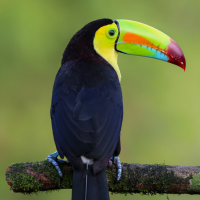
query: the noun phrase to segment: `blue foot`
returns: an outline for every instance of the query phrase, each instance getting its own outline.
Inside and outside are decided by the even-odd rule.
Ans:
[[[59,163],[68,163],[68,161],[65,161],[61,159],[57,159],[58,155],[59,155],[57,151],[53,153],[48,156],[45,160],[46,160],[54,165],[54,166],[58,172],[58,173],[61,179],[62,177],[63,179],[63,175],[58,164]]]
[[[121,177],[122,169],[121,163],[119,157],[115,156],[117,157],[114,157],[114,162],[117,166],[118,172],[117,177],[117,181],[119,181]]]

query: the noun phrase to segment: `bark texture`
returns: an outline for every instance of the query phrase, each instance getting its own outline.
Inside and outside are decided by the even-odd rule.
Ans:
[[[116,183],[117,170],[115,165],[106,168],[107,177],[109,190],[114,193],[122,193],[126,194],[130,193],[155,194],[165,194],[163,193],[172,194],[200,194],[200,167],[169,166],[165,165],[148,165],[130,164],[122,163],[122,176],[119,182]],[[6,180],[10,188],[14,192],[26,193],[27,194],[35,192],[42,191],[64,189],[72,189],[72,179],[73,169],[70,164],[61,164],[60,167],[63,173],[63,179],[60,179],[57,172],[52,164],[48,163],[46,160],[42,162],[30,163],[17,163],[10,166],[8,168],[6,171]]]

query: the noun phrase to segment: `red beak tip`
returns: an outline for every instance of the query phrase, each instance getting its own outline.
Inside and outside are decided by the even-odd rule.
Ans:
[[[168,62],[169,62],[176,65],[180,67],[185,71],[186,67],[186,61],[183,53],[181,49],[177,43],[172,39],[170,38],[171,43],[169,45],[167,51],[168,56],[169,54],[169,58]]]
[[[186,63],[184,58],[184,62],[181,62],[181,67],[184,71],[185,72],[186,67]]]
[[[186,67],[185,63],[183,64],[182,62],[180,66],[184,71],[185,72]]]

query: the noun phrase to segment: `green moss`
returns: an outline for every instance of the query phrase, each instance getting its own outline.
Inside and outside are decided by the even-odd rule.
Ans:
[[[9,177],[9,180],[6,180],[12,184],[11,190],[15,191],[16,190],[22,193],[26,193],[30,194],[31,193],[35,193],[43,190],[42,188],[43,184],[41,180],[40,181],[40,177],[44,176],[50,179],[54,184],[54,190],[57,189],[71,188],[72,186],[72,180],[73,168],[68,168],[72,170],[65,170],[64,172],[63,168],[69,166],[67,165],[62,165],[64,164],[59,165],[63,174],[63,180],[59,178],[58,173],[55,168],[52,164],[46,161],[42,161],[44,162],[32,163],[28,163],[20,164],[16,163],[11,166],[12,168],[13,169],[7,172],[7,177]],[[31,173],[37,173],[37,181],[34,176],[31,175]]]
[[[43,184],[37,180],[35,180],[35,178],[25,171],[27,171],[27,165],[23,165],[16,163],[11,166],[12,167],[12,171],[10,171],[7,173],[9,177],[9,182],[13,183],[11,189],[13,190],[18,189],[23,192],[24,191],[29,191],[29,190],[34,192],[38,192],[42,186]],[[27,163],[25,164],[30,164],[28,163]]]
[[[200,174],[195,174],[197,175],[194,175],[191,181],[191,184],[188,190],[191,190],[195,192],[200,192]]]
[[[107,175],[109,182],[109,190],[113,192],[114,193],[123,193],[127,194],[140,193],[143,195],[154,195],[158,193],[161,194],[167,193],[172,187],[173,189],[174,184],[184,184],[188,182],[188,179],[185,179],[179,178],[175,175],[173,171],[170,171],[166,168],[169,166],[161,165],[131,165],[123,163],[123,170],[121,179],[118,184],[117,182],[116,184],[116,177],[111,174],[117,174],[117,169],[115,168],[109,169],[108,167],[107,171]]]
[[[174,187],[174,184],[181,185],[187,184],[191,178],[191,175],[186,178],[177,177],[172,170],[168,170],[169,166],[161,165],[132,165],[123,163],[123,170],[121,178],[119,182],[116,182],[117,174],[117,167],[107,167],[106,170],[108,182],[109,191],[113,193],[121,193],[128,194],[139,193],[147,195],[151,195],[168,193],[170,189]],[[39,191],[48,190],[43,188],[43,183],[40,178],[48,178],[52,184],[49,188],[49,190],[70,189],[72,188],[73,169],[70,164],[60,164],[59,166],[63,174],[63,179],[60,179],[58,173],[53,165],[46,161],[42,161],[44,162],[18,164],[18,163],[11,165],[12,169],[7,172],[8,181],[12,184],[13,191],[17,191],[23,193],[35,193]],[[197,174],[192,180],[191,190],[200,190],[200,174]],[[37,177],[32,176],[31,173],[37,173]]]

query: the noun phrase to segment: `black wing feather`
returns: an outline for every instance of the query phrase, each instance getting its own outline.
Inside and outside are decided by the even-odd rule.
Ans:
[[[55,81],[52,98],[51,115],[53,132],[54,138],[59,155],[62,157],[66,156],[74,167],[79,168],[81,164],[80,159],[81,155],[94,159],[94,171],[97,172],[101,170],[106,164],[110,158],[116,151],[120,152],[120,134],[123,112],[122,97],[120,85],[118,79],[109,80],[102,84],[94,86],[84,85],[81,86],[71,85],[65,82],[63,78],[63,74],[58,74]]]

